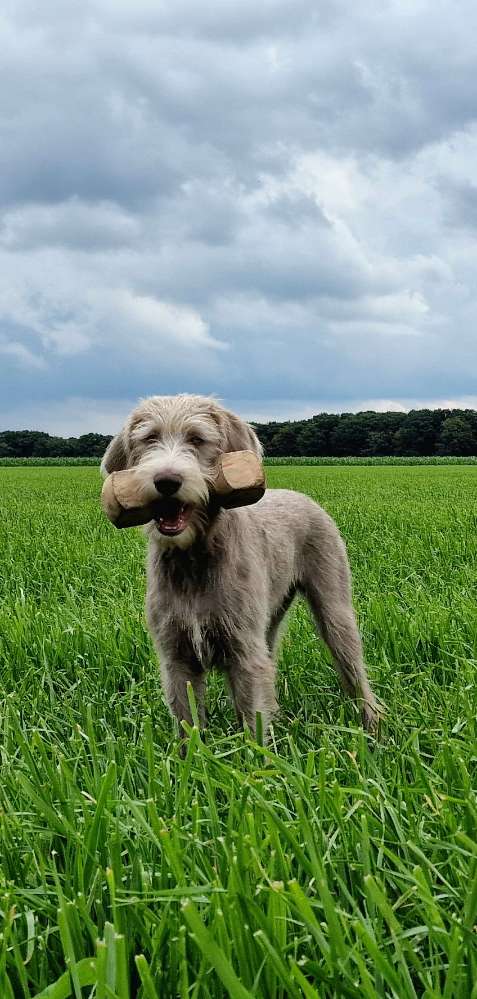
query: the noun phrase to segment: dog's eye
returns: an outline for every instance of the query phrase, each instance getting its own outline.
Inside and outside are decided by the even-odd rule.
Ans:
[[[144,444],[150,444],[154,443],[158,441],[158,437],[157,433],[152,432],[142,439],[142,440]]]
[[[192,446],[196,447],[200,447],[204,443],[204,439],[198,435],[191,435],[193,436],[189,437],[189,442]]]

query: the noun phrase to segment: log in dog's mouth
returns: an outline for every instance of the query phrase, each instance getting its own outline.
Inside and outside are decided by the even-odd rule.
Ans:
[[[157,527],[160,533],[166,536],[175,536],[181,534],[188,525],[193,511],[192,504],[185,503],[175,498],[160,500],[157,504],[155,512],[155,519]]]

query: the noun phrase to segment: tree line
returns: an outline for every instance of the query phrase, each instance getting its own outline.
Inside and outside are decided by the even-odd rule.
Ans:
[[[308,419],[290,422],[254,423],[255,428],[268,456],[321,456],[325,457],[410,456],[428,456],[441,455],[464,456],[477,455],[477,412],[473,410],[439,410],[419,409],[407,413],[393,412],[380,413],[372,411],[336,414],[321,413]]]
[[[477,411],[469,409],[438,410],[420,409],[406,413],[366,411],[354,414],[350,413],[335,414],[321,413],[305,420],[262,423],[252,423],[269,457],[297,456],[338,457],[358,456],[428,456],[441,455],[464,456],[477,455]],[[108,435],[92,433],[65,438],[38,431],[0,431],[0,457],[101,457],[111,439]]]
[[[58,436],[53,436],[41,431],[22,430],[20,431],[6,431],[0,432],[0,457],[24,458],[37,457],[101,457],[111,439],[111,436],[92,433],[86,434],[76,438],[72,437],[65,438]]]

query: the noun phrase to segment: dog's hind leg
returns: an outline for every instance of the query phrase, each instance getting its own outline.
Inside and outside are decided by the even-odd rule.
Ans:
[[[276,652],[281,636],[282,626],[286,616],[296,596],[296,586],[293,585],[279,607],[274,612],[269,623],[267,633],[267,643],[271,656],[276,656]]]
[[[310,546],[307,554],[305,578],[302,585],[303,592],[309,603],[314,616],[318,631],[330,649],[345,692],[355,700],[361,708],[363,724],[368,731],[376,731],[379,721],[379,708],[369,682],[363,658],[362,645],[352,604],[351,589],[351,577],[345,545],[333,524],[327,532],[322,545]]]

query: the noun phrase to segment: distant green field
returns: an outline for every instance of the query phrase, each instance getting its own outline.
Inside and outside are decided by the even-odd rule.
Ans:
[[[477,464],[477,456],[454,457],[450,456],[413,457],[401,456],[337,457],[323,457],[302,456],[298,457],[268,457],[264,459],[265,465],[276,465],[283,466],[294,465],[311,466],[360,465],[460,465]],[[96,457],[70,458],[66,457],[52,458],[0,458],[0,467],[17,466],[87,466],[100,464],[100,459]]]
[[[351,706],[342,697],[326,648],[315,638],[305,607],[295,607],[278,668],[281,712],[266,750],[236,731],[220,675],[210,682],[210,727],[204,744],[193,734],[186,760],[180,760],[172,725],[162,701],[157,663],[143,622],[144,540],[139,531],[115,531],[98,507],[100,480],[97,468],[2,468],[0,481],[0,998],[153,999],[160,997],[378,997],[442,999],[477,997],[477,591],[477,469],[473,467],[269,467],[268,484],[302,490],[317,499],[336,519],[347,542],[354,575],[355,600],[372,681],[388,708],[382,742],[368,744]]]

